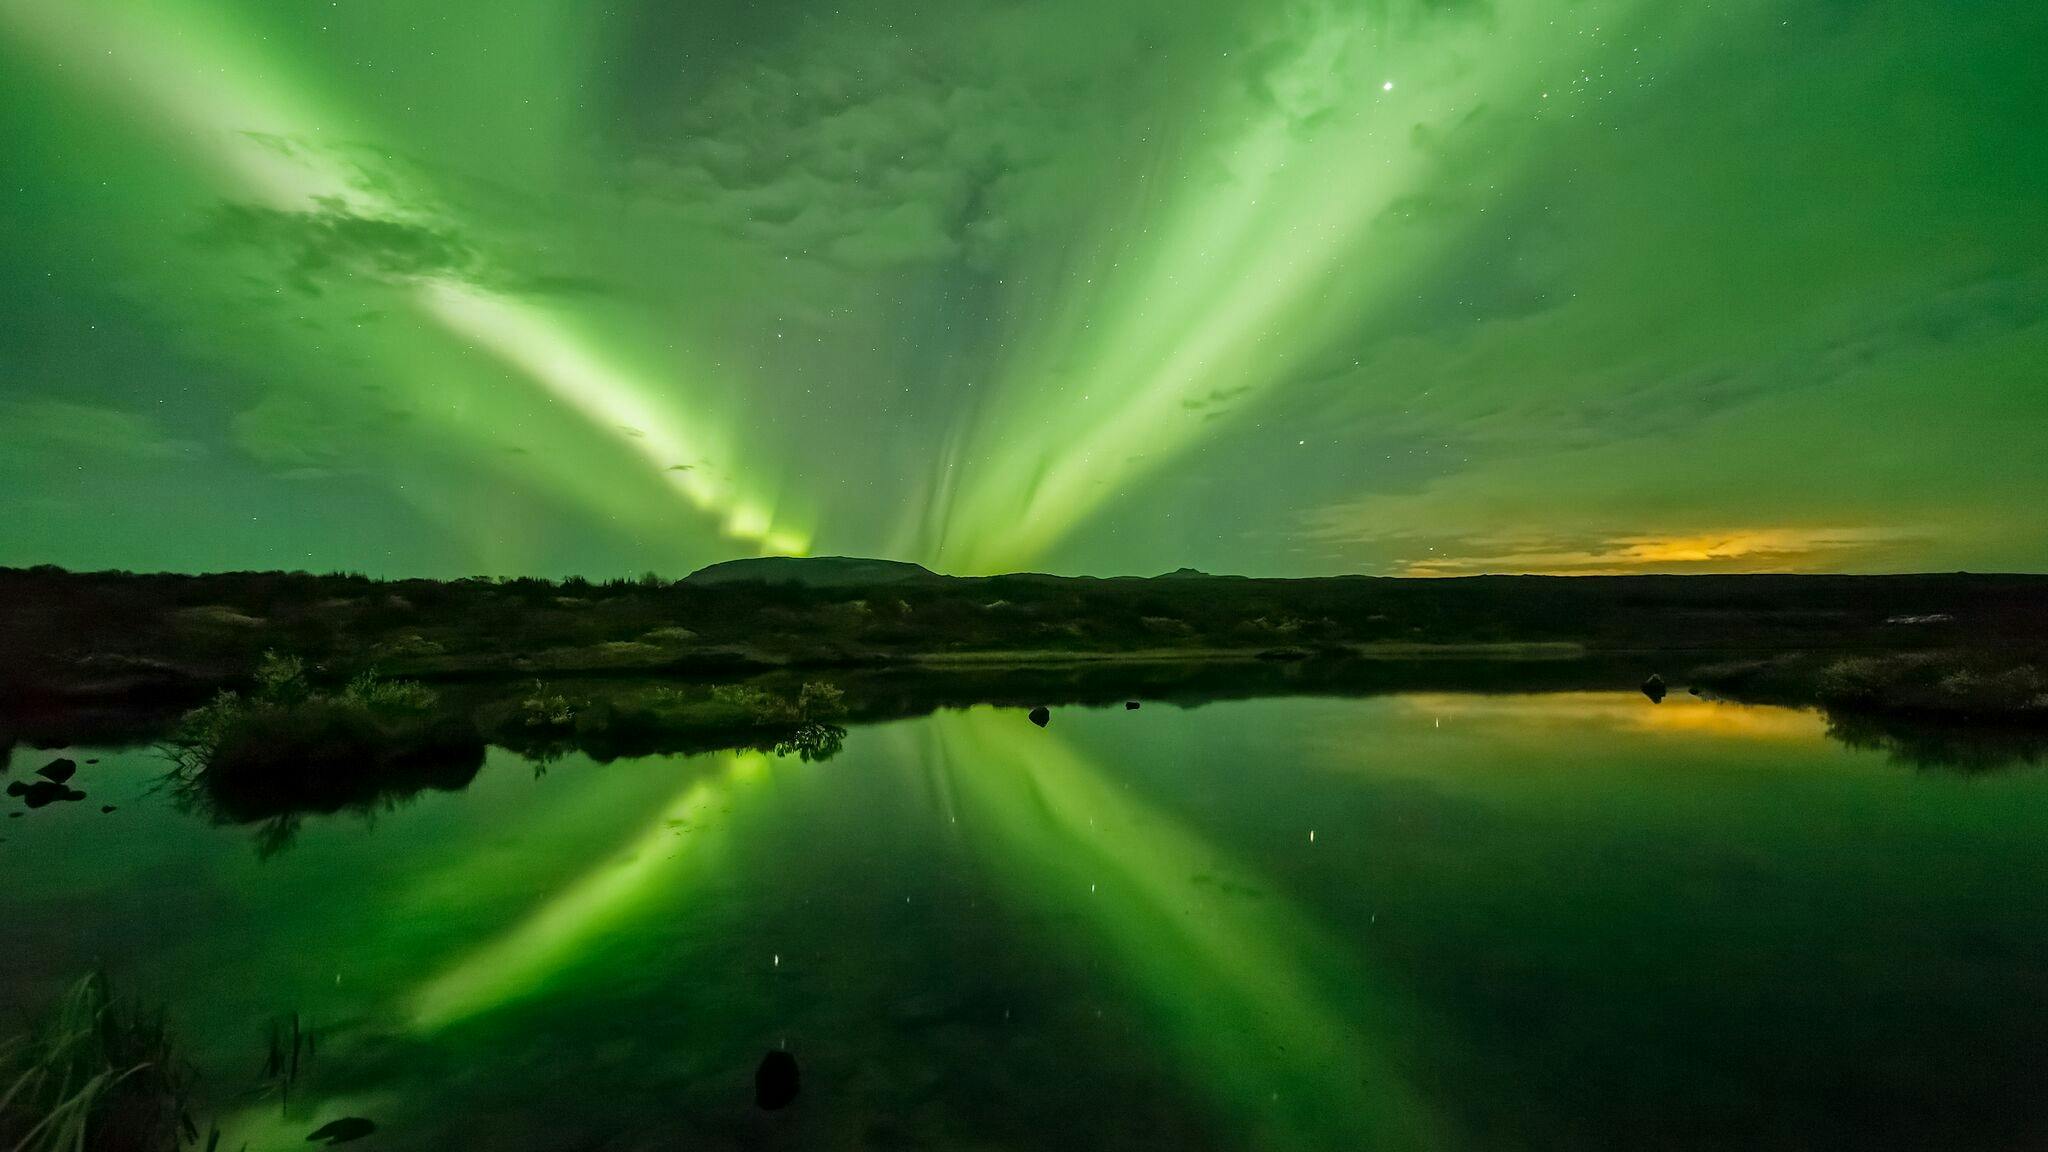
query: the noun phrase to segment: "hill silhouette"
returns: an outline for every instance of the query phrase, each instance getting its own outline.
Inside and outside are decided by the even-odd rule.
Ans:
[[[684,583],[702,586],[738,584],[756,584],[826,588],[881,586],[940,580],[944,578],[916,563],[870,558],[834,556],[808,557],[769,556],[725,561],[699,569],[685,578]]]

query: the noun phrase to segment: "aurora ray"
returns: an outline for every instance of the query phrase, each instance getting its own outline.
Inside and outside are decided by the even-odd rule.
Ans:
[[[326,143],[346,133],[347,119],[321,115],[264,72],[260,54],[192,12],[179,22],[112,4],[102,11],[35,0],[6,0],[6,27],[49,49],[200,154],[236,187],[272,211],[289,214],[317,212],[400,227],[432,224],[431,197],[387,174],[373,174],[345,160]],[[397,286],[418,310],[461,339],[519,372],[647,464],[650,471],[697,510],[711,514],[729,538],[765,551],[802,553],[806,541],[788,527],[779,528],[761,506],[713,480],[721,450],[686,431],[687,421],[669,411],[661,390],[627,377],[541,308],[503,296],[482,284],[439,272]],[[475,435],[461,406],[429,409],[447,419],[449,437]],[[593,511],[617,515],[613,502],[599,499]],[[699,462],[687,471],[667,470],[684,459]]]
[[[1417,196],[1447,163],[1437,142],[1453,135],[1460,120],[1493,103],[1532,101],[1545,75],[1573,56],[1574,41],[1629,19],[1635,0],[1574,5],[1564,17],[1540,5],[1504,5],[1482,21],[1414,1],[1361,8],[1337,3],[1294,5],[1290,51],[1260,76],[1267,98],[1197,135],[1219,145],[1191,150],[1183,172],[1145,182],[1147,227],[1135,242],[1104,246],[1107,259],[1082,263],[1070,290],[1097,302],[1080,328],[1040,336],[1051,355],[1025,363],[1001,391],[1019,403],[983,435],[986,460],[969,473],[944,534],[941,561],[962,572],[999,572],[1030,564],[1127,484],[1174,463],[1191,445],[1219,429],[1195,409],[1204,394],[1225,394],[1240,412],[1321,355],[1332,330],[1380,307],[1440,251],[1370,236],[1401,199]],[[1036,383],[1060,358],[1076,361],[1071,381],[1050,398]]]
[[[2035,128],[2048,17],[1926,2],[1654,5],[1635,0],[1091,0],[738,4],[280,5],[259,0],[0,0],[0,125],[10,142],[0,202],[0,476],[14,513],[0,563],[147,568],[363,568],[390,575],[668,573],[755,551],[883,555],[967,573],[1019,567],[1103,575],[1197,567],[1265,574],[2038,568],[2047,531],[2039,365],[2048,353],[2048,237],[2037,205],[2048,153]]]

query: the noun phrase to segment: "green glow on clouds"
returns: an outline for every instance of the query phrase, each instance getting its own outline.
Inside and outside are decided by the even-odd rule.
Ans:
[[[955,570],[1149,571],[1185,564],[1262,573],[2041,567],[2048,314],[2047,146],[2036,129],[2048,16],[1906,1],[1668,6],[1633,0],[1325,0],[1080,3],[634,4],[276,6],[251,0],[0,0],[0,122],[11,144],[0,210],[0,483],[15,514],[0,562],[183,568],[281,566],[414,573],[679,571],[740,553],[810,551],[898,555]]]

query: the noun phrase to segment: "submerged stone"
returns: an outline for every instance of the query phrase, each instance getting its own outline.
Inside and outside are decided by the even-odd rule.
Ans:
[[[793,1102],[799,1091],[799,1075],[797,1063],[790,1052],[774,1049],[766,1054],[757,1069],[755,1083],[757,1105],[765,1110],[778,1110]]]
[[[67,783],[77,772],[77,763],[70,758],[57,758],[37,770],[37,775],[59,784]]]
[[[103,814],[111,814],[117,810],[116,806],[110,805],[103,805],[100,811]]]
[[[87,795],[82,791],[74,790],[61,783],[48,780],[39,780],[27,786],[20,794],[29,809],[38,809],[58,801],[73,802],[84,799]]]
[[[1140,702],[1135,700],[1126,701],[1124,706],[1126,710],[1138,710],[1141,706]]]
[[[376,1131],[376,1124],[368,1119],[357,1117],[348,1117],[329,1122],[307,1136],[307,1142],[324,1142],[330,1146],[350,1142],[370,1135]]]
[[[1652,673],[1641,685],[1641,692],[1654,703],[1660,703],[1668,693],[1668,689],[1661,675]]]
[[[1048,725],[1050,717],[1049,709],[1042,705],[1032,709],[1028,715],[1031,722],[1042,728]]]

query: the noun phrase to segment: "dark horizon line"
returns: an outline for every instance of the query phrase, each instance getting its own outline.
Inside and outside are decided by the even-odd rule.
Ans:
[[[2048,572],[1947,570],[1878,571],[1695,571],[1585,572],[1499,571],[1430,575],[1355,572],[1293,576],[1256,576],[1237,573],[1214,573],[1189,567],[1151,574],[1078,574],[1031,570],[975,575],[938,572],[919,562],[835,554],[818,556],[743,556],[702,565],[677,578],[649,569],[638,575],[590,576],[575,573],[561,576],[472,574],[463,576],[373,575],[361,570],[331,569],[235,568],[199,571],[166,569],[140,570],[120,568],[74,569],[51,563],[28,565],[0,564],[0,576],[50,574],[87,577],[103,576],[203,578],[233,576],[278,576],[357,579],[378,583],[428,582],[440,583],[536,581],[557,584],[580,582],[595,585],[642,583],[651,575],[665,584],[678,584],[711,569],[752,562],[791,563],[842,561],[915,568],[937,580],[991,580],[1015,578],[1109,581],[1195,580],[1202,579],[1268,582],[1307,582],[1333,580],[1370,580],[1427,583],[1466,580],[1702,580],[1719,579],[1876,580],[1942,578],[1999,579],[2048,579]],[[724,583],[738,584],[769,582],[735,578]]]

